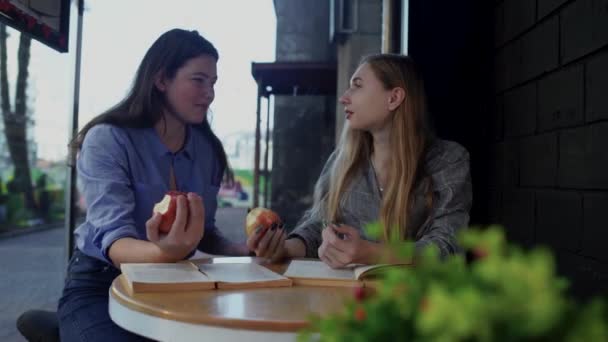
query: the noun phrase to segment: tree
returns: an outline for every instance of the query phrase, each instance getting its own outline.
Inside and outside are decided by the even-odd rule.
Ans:
[[[31,39],[27,35],[21,34],[19,43],[18,54],[18,70],[15,90],[14,107],[14,111],[12,108],[9,93],[7,59],[7,43],[8,33],[4,24],[0,24],[0,106],[4,123],[6,139],[12,161],[14,166],[15,190],[24,194],[25,202],[26,206],[31,209],[37,208],[34,198],[32,182],[28,155],[27,136],[27,125],[28,121],[27,112],[27,98],[28,70],[30,58],[30,53]]]

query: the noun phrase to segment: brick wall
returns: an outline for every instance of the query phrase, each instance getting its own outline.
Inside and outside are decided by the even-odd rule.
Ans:
[[[561,272],[571,277],[575,292],[582,295],[608,291],[608,142],[608,0],[505,0],[494,2],[494,103],[492,133],[486,136],[492,142],[489,155],[489,176],[486,195],[489,202],[489,221],[504,223],[511,238],[527,245],[545,244],[553,248],[558,256],[558,266]]]

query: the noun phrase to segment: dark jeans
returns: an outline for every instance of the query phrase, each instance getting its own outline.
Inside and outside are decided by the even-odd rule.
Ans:
[[[113,266],[95,258],[88,256],[76,249],[69,263],[66,281],[62,296],[59,301],[58,310],[60,336],[61,342],[84,341],[149,341],[142,337],[134,334],[118,326],[110,319],[108,310],[109,298],[109,289],[114,278],[121,272]]]

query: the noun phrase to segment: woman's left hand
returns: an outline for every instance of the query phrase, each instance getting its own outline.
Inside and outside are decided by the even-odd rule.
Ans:
[[[351,226],[330,224],[322,232],[323,241],[318,250],[319,258],[332,268],[340,268],[352,263],[368,263],[367,253],[370,249],[372,243],[361,238],[359,231]]]

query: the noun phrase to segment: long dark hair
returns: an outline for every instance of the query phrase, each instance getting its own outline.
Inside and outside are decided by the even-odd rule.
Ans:
[[[154,127],[157,122],[163,118],[163,109],[165,105],[165,96],[155,87],[155,79],[159,74],[171,80],[180,68],[189,60],[203,55],[211,56],[218,60],[220,56],[213,44],[203,37],[196,31],[189,31],[181,29],[173,29],[161,35],[147,51],[137,70],[133,84],[127,96],[115,106],[96,117],[86,124],[70,144],[73,151],[79,150],[88,131],[96,125],[104,123],[121,127],[140,128]],[[210,138],[213,149],[219,159],[221,169],[218,175],[220,179],[224,175],[228,180],[232,180],[232,173],[229,167],[225,151],[221,142],[211,129],[207,116],[201,124],[194,126]]]

